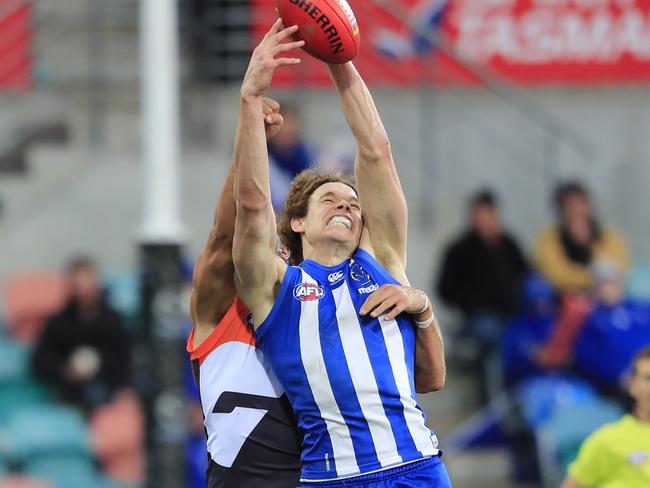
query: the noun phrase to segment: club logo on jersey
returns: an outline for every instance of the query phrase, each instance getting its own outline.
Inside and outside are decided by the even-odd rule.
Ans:
[[[350,264],[350,275],[353,280],[359,282],[360,286],[369,283],[371,279],[367,272],[362,268],[360,264],[353,260],[352,260]]]
[[[344,272],[343,270],[339,270],[328,275],[328,281],[330,284],[334,284],[340,282],[344,277]]]
[[[293,294],[294,298],[301,301],[311,301],[318,300],[323,297],[324,293],[323,288],[314,283],[300,283],[294,287]]]

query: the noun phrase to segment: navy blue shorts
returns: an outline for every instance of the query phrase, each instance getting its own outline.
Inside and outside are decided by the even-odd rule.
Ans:
[[[335,481],[302,483],[300,486],[304,488],[343,488],[347,487],[364,488],[451,488],[451,484],[445,467],[438,456],[428,459],[389,469],[376,473]]]

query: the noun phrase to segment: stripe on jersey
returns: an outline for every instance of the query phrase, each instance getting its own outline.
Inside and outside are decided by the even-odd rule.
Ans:
[[[376,470],[382,467],[377,456],[373,439],[367,420],[360,404],[359,391],[364,391],[357,388],[360,384],[355,384],[352,376],[353,366],[349,360],[348,352],[345,347],[342,331],[352,327],[358,328],[358,323],[338,323],[338,315],[340,310],[340,304],[335,300],[331,290],[327,290],[320,301],[319,308],[320,340],[327,353],[323,355],[328,377],[324,380],[329,380],[336,400],[343,417],[349,429],[352,442],[355,452],[356,463],[361,471]],[[353,346],[353,350],[365,347],[362,340]],[[338,473],[344,475],[348,473]]]
[[[407,368],[407,362],[402,335],[397,320],[389,320],[379,319],[379,321],[386,346],[391,367],[400,396],[400,400],[404,408],[404,415],[408,429],[419,452],[423,455],[434,455],[438,452],[433,445],[431,434],[427,429],[423,429],[424,419],[423,413],[418,408],[415,399],[415,393],[412,389]]]
[[[349,430],[341,413],[329,381],[323,381],[323,377],[326,373],[326,368],[321,348],[319,314],[319,300],[301,301],[301,311],[299,323],[300,350],[305,373],[316,404],[326,425],[332,446],[333,457],[336,461],[336,471],[338,475],[359,473],[359,468],[356,461],[353,445]],[[314,279],[309,276],[305,271],[302,271],[302,283],[315,283]],[[329,459],[328,463],[334,461]]]
[[[380,320],[367,316],[359,319],[362,325],[362,331],[366,345],[366,349],[372,351],[370,358],[372,365],[375,379],[384,402],[384,410],[392,427],[399,453],[415,453],[417,449],[408,429],[406,423],[403,406],[401,402],[400,395],[391,367],[387,348],[381,330]],[[352,300],[357,310],[361,308],[368,296],[351,293]],[[410,456],[405,461],[412,460]]]
[[[363,398],[358,401],[361,411],[367,422],[379,463],[384,467],[404,462],[398,451],[392,427],[385,413],[384,408],[358,318],[347,283],[344,281],[342,285],[332,291],[334,300],[336,304],[336,317],[340,336],[346,360],[348,364],[355,394],[363,393]]]

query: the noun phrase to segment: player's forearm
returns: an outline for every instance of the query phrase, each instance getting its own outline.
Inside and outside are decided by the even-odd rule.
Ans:
[[[263,100],[261,96],[242,95],[240,102],[240,110],[235,143],[235,164],[237,168],[235,182],[235,195],[237,203],[237,218],[245,217],[249,214],[264,213],[270,212],[271,202],[269,184],[269,169],[264,124],[259,115],[262,110]]]
[[[360,157],[367,161],[377,161],[390,150],[388,137],[371,95],[364,82],[352,63],[332,64],[328,65],[331,76],[339,94],[344,114],[357,142]]]
[[[432,318],[434,320],[429,327],[422,329],[418,328],[416,337],[415,374],[416,389],[418,393],[426,393],[439,390],[443,388],[446,380],[446,367],[444,355],[444,347],[443,340],[439,325],[433,314],[430,306],[428,311],[422,316],[415,319],[421,322],[425,322]]]
[[[236,211],[234,191],[236,168],[234,160],[231,164],[218,201],[213,220],[213,227],[210,233],[206,247],[209,250],[215,250],[232,245],[234,230]]]

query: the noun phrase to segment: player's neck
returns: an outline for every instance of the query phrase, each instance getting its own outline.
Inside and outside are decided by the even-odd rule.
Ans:
[[[308,259],[327,267],[335,266],[350,258],[354,251],[347,245],[340,243],[330,241],[328,242],[323,242],[312,245],[308,243],[303,243],[303,255],[304,259]]]
[[[644,409],[638,406],[635,410],[635,415],[637,418],[643,422],[650,424],[650,409],[648,408]]]

